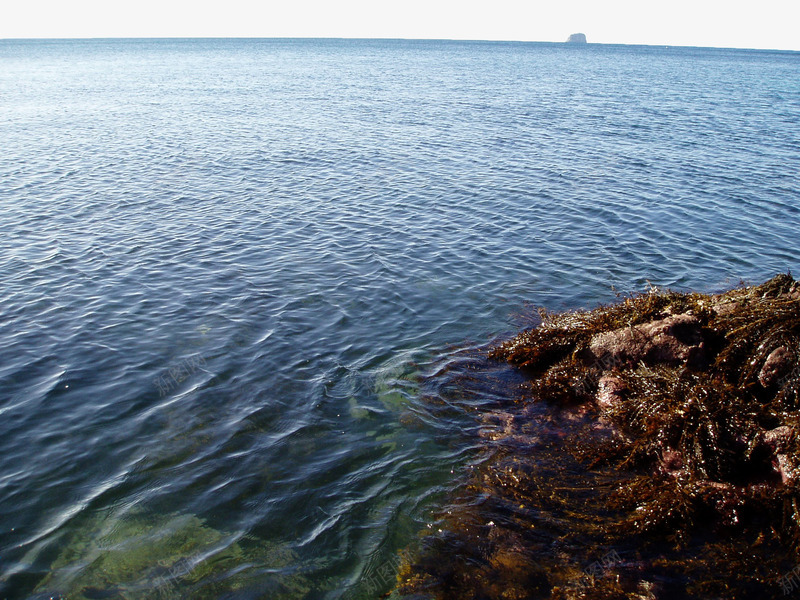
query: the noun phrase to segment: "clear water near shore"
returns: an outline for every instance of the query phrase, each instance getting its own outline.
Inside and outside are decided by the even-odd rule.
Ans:
[[[0,41],[0,276],[0,596],[23,599],[37,594],[202,597],[369,598],[392,586],[385,565],[432,523],[431,515],[471,458],[472,402],[445,385],[420,385],[421,379],[461,368],[460,351],[519,328],[527,302],[558,309],[612,301],[614,292],[658,285],[709,292],[797,267],[800,206],[800,53],[552,44],[304,40],[95,40],[91,41]]]

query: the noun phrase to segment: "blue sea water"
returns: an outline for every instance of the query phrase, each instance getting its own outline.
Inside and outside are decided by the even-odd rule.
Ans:
[[[364,40],[46,40],[0,42],[0,598],[374,598],[391,588],[396,555],[430,528],[474,450],[472,400],[424,383],[458,366],[462,349],[477,348],[522,326],[532,305],[558,309],[589,307],[653,285],[712,292],[798,268],[800,216],[800,53],[711,49],[549,44]]]

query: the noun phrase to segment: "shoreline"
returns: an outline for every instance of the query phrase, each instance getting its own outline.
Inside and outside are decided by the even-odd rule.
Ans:
[[[627,598],[759,598],[776,596],[797,584],[794,569],[800,561],[800,285],[790,275],[778,275],[761,285],[737,288],[717,295],[652,290],[594,310],[551,314],[541,310],[542,323],[491,349],[488,360],[507,364],[527,378],[505,403],[481,414],[479,435],[485,456],[444,512],[441,533],[423,536],[420,551],[402,565],[393,598]]]

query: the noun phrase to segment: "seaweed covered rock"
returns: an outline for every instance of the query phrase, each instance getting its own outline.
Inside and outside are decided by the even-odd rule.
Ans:
[[[609,332],[600,333],[593,336],[589,344],[589,348],[592,358],[602,362],[609,362],[615,365],[635,365],[641,362],[654,363],[697,363],[702,361],[705,344],[702,335],[702,325],[699,318],[691,314],[686,313],[631,327],[620,328]]]
[[[780,578],[800,562],[800,360],[800,285],[789,275],[780,275],[757,287],[742,287],[716,296],[653,290],[595,310],[551,314],[541,310],[541,324],[490,350],[490,360],[504,361],[528,377],[505,403],[481,414],[479,432],[486,451],[464,491],[442,519],[443,538],[432,536],[415,561],[406,565],[395,596],[422,598],[764,598],[778,596]],[[507,593],[493,581],[508,577]],[[445,574],[441,566],[445,556],[449,565]]]
[[[769,388],[781,381],[781,379],[790,373],[796,361],[796,355],[786,347],[782,345],[771,352],[767,357],[762,366],[758,376],[759,383],[765,388]]]

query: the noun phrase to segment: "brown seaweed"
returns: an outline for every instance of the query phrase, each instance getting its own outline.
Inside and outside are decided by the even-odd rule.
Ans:
[[[800,285],[789,275],[779,275],[758,287],[741,287],[719,296],[651,290],[593,310],[552,314],[540,310],[541,323],[490,350],[490,361],[504,361],[527,375],[527,381],[498,405],[485,407],[480,417],[487,456],[480,459],[463,492],[444,511],[437,533],[426,537],[415,557],[405,563],[392,596],[441,599],[546,598],[765,598],[781,596],[784,575],[800,562],[800,360]]]

